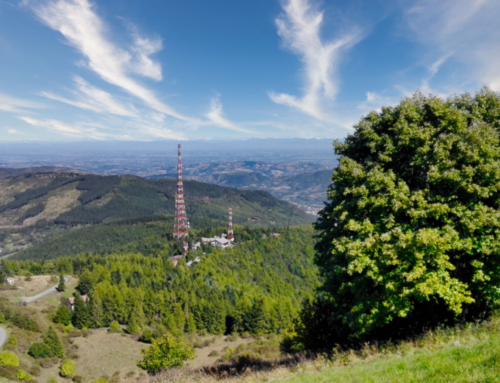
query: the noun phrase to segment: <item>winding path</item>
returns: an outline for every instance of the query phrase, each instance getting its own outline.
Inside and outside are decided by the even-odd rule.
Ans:
[[[58,284],[55,284],[55,285],[44,291],[34,296],[30,297],[26,297],[22,299],[22,302],[29,303],[30,303],[36,300],[53,292],[56,291],[56,288]],[[65,284],[67,283],[69,279],[68,277],[64,277]]]
[[[2,347],[5,342],[7,338],[7,334],[4,328],[0,327],[0,347]]]

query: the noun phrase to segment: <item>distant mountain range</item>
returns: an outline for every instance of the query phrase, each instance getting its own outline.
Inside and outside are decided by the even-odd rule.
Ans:
[[[47,173],[68,173],[87,174],[91,174],[93,173],[81,170],[77,170],[70,168],[65,167],[43,166],[35,166],[37,167],[15,168],[0,168],[0,179],[4,179],[10,177],[26,174]]]
[[[314,215],[324,206],[322,202],[327,200],[326,195],[333,169],[326,169],[316,170],[319,166],[314,163],[266,163],[249,161],[236,162],[209,164],[204,163],[187,166],[184,172],[185,178],[218,185],[233,187],[246,190],[250,189],[267,191],[274,196],[296,205],[309,214]],[[177,177],[175,173],[148,176],[148,178],[155,179],[167,177],[173,178]]]
[[[174,197],[176,190],[176,179],[146,179],[135,176],[106,176],[77,173],[67,170],[56,172],[26,173],[17,169],[22,175],[0,179],[0,247],[2,254],[11,253],[63,234],[77,227],[100,224],[116,220],[159,215],[172,215],[174,211]],[[237,224],[255,227],[290,226],[308,223],[312,221],[311,217],[297,207],[279,199],[264,191],[244,190],[193,181],[185,181],[186,205],[188,216],[223,222],[227,222],[228,208],[233,208],[233,221]],[[3,169],[5,175],[10,170]]]

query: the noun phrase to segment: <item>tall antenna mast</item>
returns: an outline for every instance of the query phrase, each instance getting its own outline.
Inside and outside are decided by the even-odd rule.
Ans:
[[[228,231],[227,240],[233,242],[234,242],[233,224],[232,221],[232,208],[229,208],[229,216]]]
[[[181,144],[178,144],[178,159],[177,172],[178,176],[177,181],[177,193],[175,199],[175,212],[174,227],[174,231],[173,235],[174,239],[178,239],[188,236],[188,228],[189,224],[187,218],[185,206],[183,188],[182,171],[181,148]]]

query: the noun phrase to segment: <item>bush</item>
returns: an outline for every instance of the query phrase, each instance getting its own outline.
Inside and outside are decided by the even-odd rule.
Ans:
[[[220,354],[215,350],[214,350],[212,351],[207,355],[210,357],[214,357]]]
[[[153,338],[153,333],[149,330],[145,330],[141,336],[139,340],[142,342],[147,343],[151,343],[151,342]]]
[[[158,339],[153,339],[150,347],[141,351],[143,355],[143,360],[138,363],[138,366],[150,372],[157,372],[163,369],[176,368],[181,368],[185,360],[194,359],[194,352],[192,348],[187,345],[182,341],[168,332],[164,336]]]
[[[76,370],[75,366],[73,362],[69,360],[64,360],[61,365],[60,371],[60,375],[63,377],[70,377],[74,375],[76,371]]]
[[[0,313],[0,323],[5,323],[5,315],[2,313]]]
[[[29,381],[34,379],[33,376],[32,376],[23,370],[21,369],[19,369],[16,376],[18,380],[23,381]]]
[[[12,366],[13,367],[18,367],[19,365],[19,359],[15,353],[10,351],[2,351],[4,352],[0,352],[0,365],[6,367]]]
[[[118,322],[116,321],[112,321],[109,328],[109,332],[111,332],[118,333],[122,331],[120,326]]]
[[[35,358],[43,358],[51,356],[51,352],[50,348],[47,344],[43,343],[33,343],[30,347],[28,351],[29,355]]]
[[[7,345],[11,346],[13,347],[17,345],[17,338],[11,334],[8,339],[7,341]]]
[[[29,372],[31,375],[36,376],[40,376],[41,372],[41,368],[39,366],[35,365],[34,365],[30,368]]]
[[[79,375],[76,375],[72,377],[73,382],[77,383],[81,383],[83,381],[83,377]]]

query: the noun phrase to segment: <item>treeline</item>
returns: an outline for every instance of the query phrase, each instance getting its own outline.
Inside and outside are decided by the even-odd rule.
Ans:
[[[310,296],[318,283],[317,270],[313,263],[313,230],[309,226],[281,230],[278,238],[263,235],[267,231],[255,229],[242,229],[238,235],[253,238],[226,250],[213,249],[211,253],[203,255],[200,249],[189,257],[199,256],[201,260],[187,267],[183,258],[175,268],[166,254],[145,255],[138,253],[121,253],[106,255],[89,254],[38,262],[30,261],[5,261],[6,266],[17,274],[33,270],[44,274],[69,273],[78,275],[80,279],[78,289],[80,293],[89,295],[90,300],[78,314],[85,319],[73,321],[84,327],[94,327],[109,326],[114,320],[129,327],[131,332],[148,330],[159,336],[168,330],[174,332],[204,330],[216,334],[237,332],[266,333],[278,332],[288,327],[296,316],[303,298]]]
[[[151,255],[161,253],[166,256],[174,254],[168,242],[172,240],[173,216],[151,216],[150,217],[130,218],[94,226],[89,226],[71,231],[65,234],[21,251],[12,256],[11,259],[24,260],[45,260],[85,253],[104,254],[123,252],[139,252],[145,255]],[[226,230],[223,222],[197,217],[191,218],[191,224],[205,233],[211,230],[211,235],[201,235],[192,229],[192,238],[217,235]],[[236,233],[244,233],[240,230]],[[244,240],[249,236],[245,235]],[[218,229],[209,229],[214,227]]]

